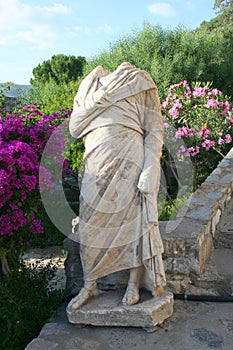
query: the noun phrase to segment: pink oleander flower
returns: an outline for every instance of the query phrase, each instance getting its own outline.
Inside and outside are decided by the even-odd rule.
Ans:
[[[206,87],[196,86],[195,85],[193,92],[193,97],[196,98],[201,97],[205,97],[206,95]]]
[[[211,90],[208,94],[209,96],[214,95],[220,95],[221,96],[223,94],[222,91],[219,90],[215,88]]]
[[[224,108],[222,112],[221,113],[222,115],[226,115],[230,110],[231,107],[229,101],[224,101],[226,102],[221,102],[221,106]]]
[[[201,147],[197,146],[193,149],[195,150],[191,150],[190,155],[194,157],[195,156],[200,152],[200,148]]]
[[[210,130],[205,127],[203,127],[198,133],[198,135],[204,137],[202,138],[207,138],[209,136],[210,132]]]
[[[169,93],[170,92],[175,88],[180,86],[189,87],[187,82],[188,81],[185,80],[181,81],[177,83],[170,85],[169,89]]]
[[[190,87],[187,85],[186,88],[185,92],[184,90],[184,96],[187,98],[185,99],[189,99],[187,100],[191,99],[192,92]]]
[[[182,145],[179,149],[177,153],[178,155],[182,155],[181,154],[185,156],[186,157],[195,157],[200,151],[200,147],[198,146],[192,147],[194,146],[186,148]]]
[[[187,150],[185,146],[183,145],[182,144],[177,152],[178,155],[180,155],[186,152]]]
[[[165,121],[169,123],[171,128],[174,127],[176,130],[173,137],[171,135],[173,141],[176,142],[180,139],[185,139],[186,144],[178,149],[177,153],[182,159],[186,156],[194,157],[200,153],[197,162],[205,156],[203,150],[208,151],[215,146],[217,152],[219,147],[220,153],[224,154],[226,148],[225,144],[232,142],[231,129],[233,122],[233,118],[231,115],[232,107],[227,99],[220,90],[213,88],[211,90],[209,82],[204,86],[197,85],[192,85],[192,90],[185,80],[169,86],[168,94],[165,100],[161,105],[162,113],[166,117]],[[162,127],[166,129],[166,123]],[[222,133],[218,132],[222,129]],[[209,138],[211,134],[211,140]]]
[[[193,128],[189,128],[185,126],[179,128],[178,129],[175,134],[173,139],[175,142],[178,138],[179,139],[183,137],[192,137],[195,135],[192,133],[196,130]]]
[[[218,142],[219,145],[221,145],[225,143],[224,139],[221,137],[219,137]]]
[[[166,129],[170,127],[170,124],[167,122],[163,122],[163,125],[162,125],[164,129]]]
[[[161,107],[163,108],[167,108],[169,106],[169,102],[167,98],[166,100],[162,102]]]
[[[232,142],[232,138],[230,134],[226,134],[225,137],[226,137],[225,141],[227,144]]]
[[[169,114],[174,117],[178,116],[179,114],[178,108],[177,110],[175,107],[173,107],[169,110]]]
[[[205,139],[203,143],[202,141],[202,147],[206,149],[206,151],[208,151],[213,147],[215,146],[215,141],[213,140]]]
[[[208,99],[207,103],[205,105],[206,108],[211,108],[209,107],[217,108],[219,106],[219,102],[213,98],[209,98],[211,99]]]
[[[186,153],[185,151],[185,156],[187,157],[191,157],[189,156],[193,157],[199,153],[199,147],[197,146],[195,147],[191,147],[187,148]]]
[[[179,109],[182,108],[182,104],[179,99],[176,99],[174,102],[174,107]]]

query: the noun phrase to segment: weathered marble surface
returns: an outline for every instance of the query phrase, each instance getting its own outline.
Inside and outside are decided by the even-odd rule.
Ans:
[[[85,149],[84,158],[84,172],[80,189],[78,227],[76,221],[72,231],[77,234],[80,245],[80,256],[83,270],[84,288],[73,301],[75,309],[80,307],[91,295],[97,293],[96,281],[101,278],[110,274],[126,270],[130,271],[129,283],[123,302],[129,305],[137,302],[140,288],[148,289],[154,295],[167,284],[162,258],[163,246],[158,225],[157,195],[159,190],[161,173],[160,160],[162,154],[163,138],[162,116],[159,97],[156,85],[148,73],[127,62],[123,62],[112,72],[107,72],[100,66],[95,67],[83,80],[74,99],[73,109],[69,122],[70,134],[75,138],[83,138]]]
[[[70,323],[100,326],[112,326],[135,327],[139,327],[147,329],[149,331],[153,331],[155,326],[161,324],[173,314],[173,297],[172,293],[167,292],[163,295],[159,297],[151,297],[151,293],[141,291],[141,300],[138,304],[127,306],[122,305],[121,301],[124,292],[119,290],[117,291],[113,291],[102,293],[96,298],[91,299],[88,303],[76,311],[72,311],[67,308],[67,315]]]

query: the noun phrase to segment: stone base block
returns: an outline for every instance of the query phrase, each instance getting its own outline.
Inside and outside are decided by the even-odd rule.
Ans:
[[[122,305],[122,299],[125,291],[116,290],[116,291],[101,292],[99,296],[89,300],[87,304],[75,311],[71,310],[67,307],[66,311],[69,322],[75,324],[93,325],[97,326],[140,327],[149,332],[153,332],[156,326],[162,323],[173,314],[173,294],[169,292],[165,292],[161,297],[151,297],[150,293],[143,291],[140,294],[141,298],[139,303],[129,306]]]

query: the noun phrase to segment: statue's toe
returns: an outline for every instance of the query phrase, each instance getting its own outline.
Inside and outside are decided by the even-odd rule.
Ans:
[[[139,288],[134,284],[129,283],[126,292],[122,300],[123,305],[131,305],[136,304],[139,300],[140,299],[139,292]]]
[[[71,310],[76,310],[86,303],[91,297],[95,297],[99,295],[98,289],[96,288],[92,289],[88,289],[84,287],[84,288],[81,289],[78,295],[71,300],[68,306],[68,308],[73,309]]]

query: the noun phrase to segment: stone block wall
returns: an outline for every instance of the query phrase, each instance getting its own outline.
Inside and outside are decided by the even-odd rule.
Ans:
[[[192,284],[200,276],[204,273],[206,264],[214,247],[216,229],[223,212],[227,207],[232,197],[233,183],[233,149],[231,149],[215,170],[209,176],[201,186],[197,189],[180,210],[175,221],[160,222],[160,230],[164,245],[164,262],[169,286],[171,290],[177,293],[185,292],[188,288],[188,284]]]

